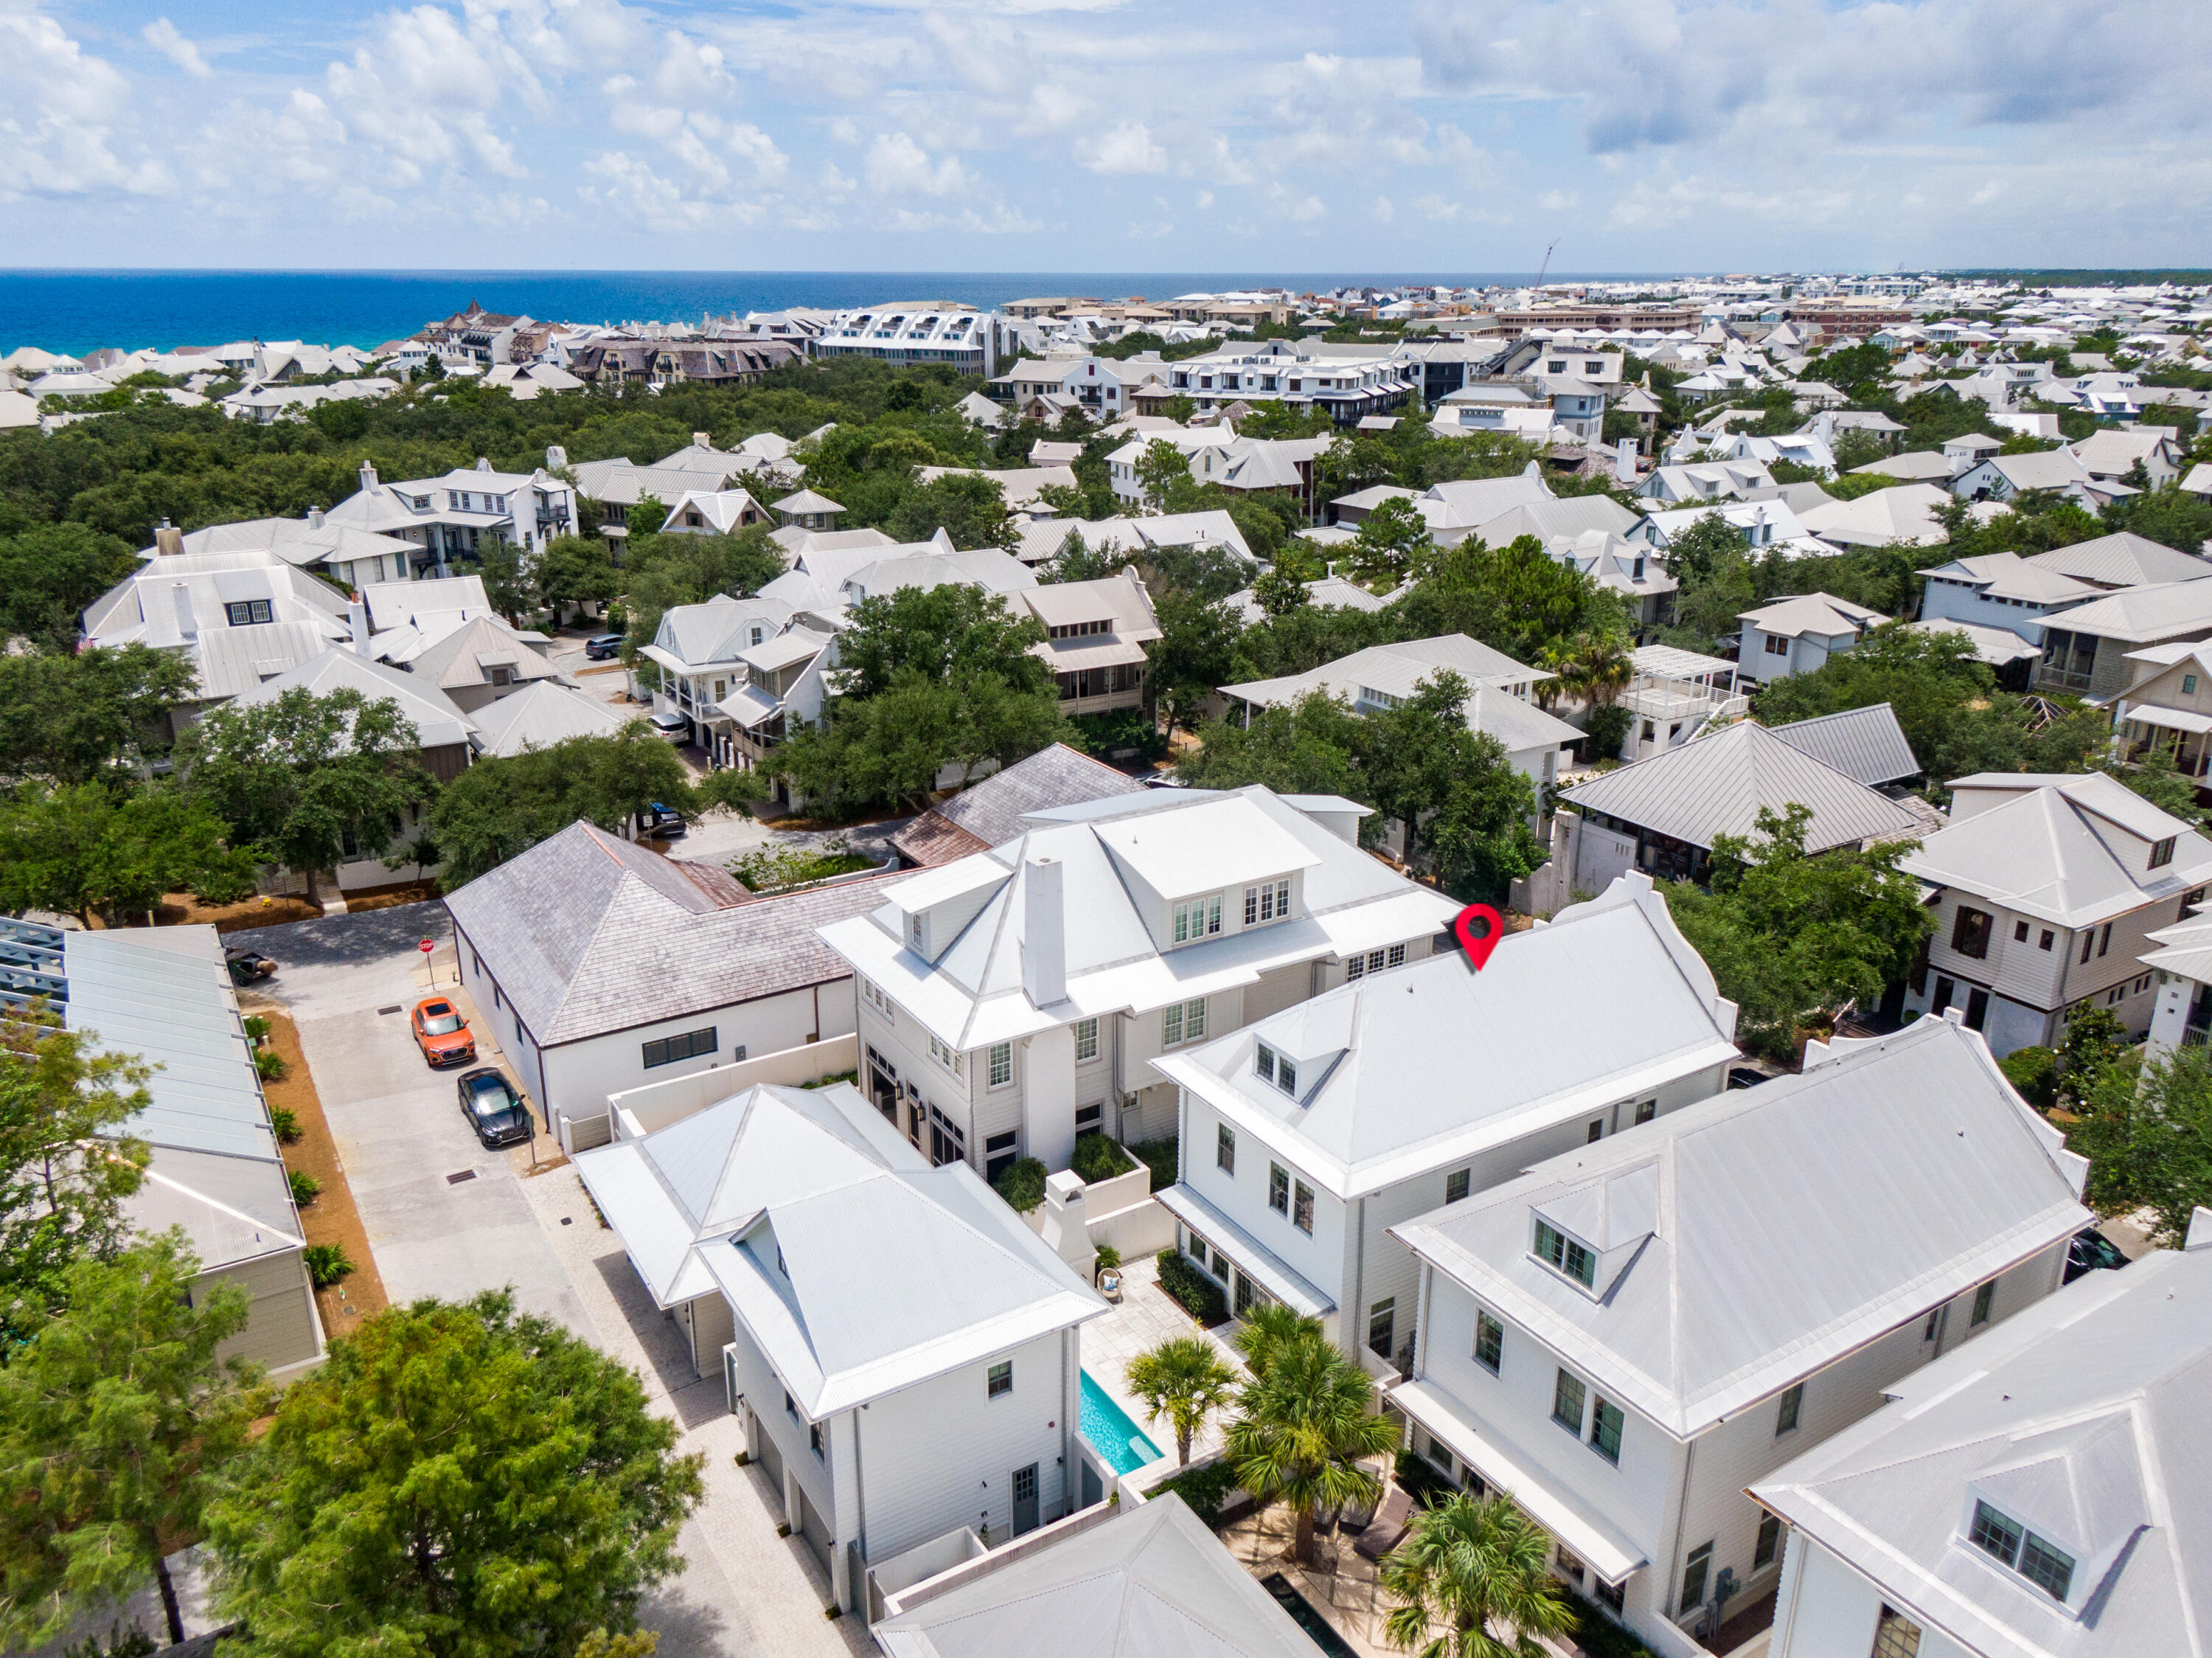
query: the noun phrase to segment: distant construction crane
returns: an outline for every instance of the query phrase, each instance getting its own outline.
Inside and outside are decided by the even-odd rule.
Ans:
[[[1553,253],[1556,248],[1559,239],[1555,239],[1547,248],[1534,286],[1538,290],[1541,289]]]

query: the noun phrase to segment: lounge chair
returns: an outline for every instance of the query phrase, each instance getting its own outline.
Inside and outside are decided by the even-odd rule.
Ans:
[[[1366,1558],[1377,1561],[1398,1543],[1407,1529],[1413,1504],[1412,1494],[1393,1481],[1372,1522],[1360,1534],[1354,1545],[1357,1552]]]

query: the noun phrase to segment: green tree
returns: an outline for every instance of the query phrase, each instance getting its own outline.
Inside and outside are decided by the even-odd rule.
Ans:
[[[899,543],[929,540],[941,527],[958,549],[966,550],[990,547],[1010,548],[1018,543],[1018,531],[1009,514],[1001,485],[994,479],[969,473],[953,473],[916,485],[900,500],[884,528]]]
[[[1718,835],[1712,848],[1710,892],[1686,881],[1663,884],[1673,918],[1713,971],[1721,994],[1739,1004],[1740,1041],[1775,1058],[1794,1058],[1798,1029],[1831,1017],[1846,1001],[1870,1004],[1906,969],[1929,927],[1916,881],[1896,866],[1917,843],[1893,843],[1862,851],[1834,850],[1813,856],[1803,850],[1810,809],[1793,802],[1780,815],[1763,808],[1756,820],[1759,840]]]
[[[137,564],[129,544],[116,535],[100,533],[82,523],[31,523],[15,534],[0,535],[0,643],[21,635],[45,649],[67,652],[75,647],[80,618],[86,607],[133,571]]]
[[[520,629],[526,616],[536,609],[539,601],[533,571],[525,564],[522,548],[514,543],[492,538],[480,545],[477,570],[491,607],[513,626]]]
[[[1271,1301],[1256,1304],[1241,1321],[1235,1338],[1238,1350],[1255,1379],[1265,1379],[1280,1356],[1306,1345],[1326,1344],[1323,1327],[1319,1319],[1300,1314],[1284,1303]]]
[[[1456,631],[1468,634],[1525,663],[1536,664],[1580,633],[1609,637],[1626,629],[1622,602],[1574,566],[1551,557],[1538,537],[1518,537],[1504,548],[1492,548],[1473,538],[1434,554],[1413,593],[1401,601],[1402,637],[1424,637]]]
[[[1225,1435],[1224,1453],[1240,1485],[1264,1503],[1285,1500],[1296,1511],[1295,1553],[1301,1563],[1313,1561],[1316,1513],[1322,1508],[1376,1500],[1381,1484],[1362,1460],[1387,1454],[1398,1445],[1400,1428],[1374,1409],[1375,1382],[1358,1363],[1331,1343],[1316,1340],[1292,1344],[1276,1354],[1265,1373],[1240,1391],[1237,1416]]]
[[[632,541],[626,547],[623,576],[629,641],[634,648],[653,642],[665,611],[676,606],[703,602],[719,594],[749,596],[784,572],[787,561],[767,524],[753,524],[729,535],[668,533]]]
[[[268,1407],[257,1371],[242,1360],[219,1358],[219,1345],[245,1328],[252,1308],[247,1292],[234,1284],[195,1283],[200,1265],[175,1231],[132,1247],[111,1263],[81,1259],[66,1271],[66,1310],[43,1323],[0,1374],[0,1637],[14,1648],[52,1639],[77,1617],[156,1582],[172,1644],[185,1639],[178,1594],[165,1555],[198,1533],[216,1484],[247,1442],[250,1423]]]
[[[433,795],[434,784],[419,760],[419,736],[392,698],[370,699],[349,686],[320,696],[295,686],[271,701],[246,706],[234,703],[210,710],[177,744],[178,774],[186,791],[211,805],[229,826],[233,844],[257,846],[265,856],[307,875],[311,901],[317,872],[348,856],[381,855],[399,833],[412,808]]]
[[[1172,1338],[1137,1356],[1127,1365],[1126,1381],[1133,1394],[1145,1404],[1152,1418],[1167,1418],[1176,1436],[1179,1467],[1188,1464],[1192,1442],[1210,1416],[1226,1407],[1236,1396],[1238,1373],[1222,1359],[1218,1350],[1201,1336]]]
[[[2080,1006],[2070,1011],[2063,1024],[2057,1060],[2057,1086],[2064,1102],[2075,1105],[2092,1096],[2104,1074],[2124,1059],[2132,1061],[2130,1034],[2117,1015],[2106,1007]]]
[[[97,648],[74,654],[0,654],[0,782],[38,778],[68,785],[125,774],[169,752],[171,713],[191,695],[197,674],[191,662],[179,653],[135,644],[118,649]]]
[[[641,538],[659,533],[666,521],[669,508],[654,496],[647,495],[641,497],[626,514],[625,522],[631,536]]]
[[[1930,783],[1930,795],[1939,795],[1941,780],[1984,771],[2056,772],[2083,770],[2109,738],[2109,718],[2062,697],[2021,698],[2000,691],[1965,635],[1948,631],[1920,632],[1899,624],[1873,628],[1850,652],[1831,657],[1819,670],[1780,680],[1759,692],[1759,716],[1771,725],[1887,702]]]
[[[555,538],[539,552],[532,576],[538,598],[553,614],[556,624],[573,610],[610,600],[618,594],[621,581],[605,543],[601,538],[569,535]]]
[[[386,1311],[332,1344],[325,1365],[287,1390],[270,1428],[208,1515],[217,1606],[245,1625],[245,1658],[319,1658],[326,1653],[410,1652],[445,1658],[573,1654],[593,1631],[629,1631],[644,1592],[679,1569],[677,1528],[701,1498],[700,1457],[676,1455],[676,1423],[653,1411],[635,1374],[549,1319],[518,1313],[503,1290],[456,1305],[426,1300]]]
[[[95,912],[112,917],[147,916],[169,892],[185,891],[212,903],[235,902],[254,890],[255,859],[251,850],[234,850],[226,843],[226,826],[206,802],[161,784],[131,790],[94,782],[52,789],[26,784],[13,801],[0,799],[0,907],[18,911],[33,908],[75,914],[89,926]]]
[[[839,638],[838,661],[856,676],[851,696],[870,698],[887,688],[902,670],[913,670],[929,680],[958,686],[975,675],[993,674],[1009,686],[1036,692],[1052,689],[1051,670],[1031,649],[1045,641],[1044,629],[1032,616],[1013,611],[1003,597],[971,586],[951,583],[927,589],[914,587],[863,600],[850,612],[849,625]]]
[[[1140,494],[1148,511],[1158,514],[1187,510],[1186,497],[1197,488],[1187,453],[1164,437],[1149,441],[1135,462],[1134,470]]]
[[[1278,619],[1310,604],[1310,597],[1302,579],[1277,565],[1269,568],[1256,579],[1253,589],[1254,600],[1268,617]]]
[[[1195,787],[1230,789],[1259,783],[1279,793],[1332,794],[1359,799],[1367,790],[1359,766],[1359,718],[1346,704],[1316,689],[1296,704],[1253,711],[1249,722],[1206,722],[1199,728],[1200,744],[1183,753],[1177,766],[1177,777]]]
[[[611,736],[584,736],[512,756],[480,759],[441,791],[428,816],[428,839],[445,867],[444,884],[456,889],[580,820],[616,833],[656,801],[690,819],[717,805],[740,809],[763,792],[757,773],[726,769],[696,783],[674,749],[637,719]]]
[[[2164,1247],[2179,1247],[2185,1238],[2195,1208],[2212,1204],[2212,1057],[2203,1046],[2191,1046],[2162,1055],[2137,1069],[2131,1064],[2107,1064],[2094,1073],[2076,1107],[2081,1119],[2068,1135],[2069,1149],[2091,1160],[2086,1200],[2102,1215],[2123,1215],[2147,1207],[2155,1218],[2152,1240]]]
[[[1426,521],[1407,498],[1392,496],[1371,509],[1361,522],[1346,554],[1352,577],[1372,589],[1396,588],[1430,561],[1435,552]]]
[[[2197,803],[2195,783],[2180,774],[2174,761],[2174,748],[2154,742],[2139,759],[2130,764],[2111,764],[2105,768],[2121,783],[2159,808],[2193,829],[2204,822],[2204,812]]]
[[[1155,595],[1154,607],[1162,637],[1146,644],[1150,693],[1158,707],[1175,723],[1191,725],[1218,686],[1232,682],[1236,649],[1243,629],[1240,613],[1221,599],[1209,600],[1191,593],[1172,590]]]
[[[1406,1535],[1382,1562],[1377,1583],[1396,1602],[1385,1619],[1385,1637],[1393,1646],[1425,1658],[1542,1658],[1552,1650],[1544,1639],[1573,1634],[1578,1619],[1550,1569],[1552,1539],[1504,1495],[1476,1497],[1458,1492],[1437,1506],[1417,1509]]]
[[[119,1132],[124,1124],[150,1104],[147,1066],[135,1057],[100,1051],[94,1031],[64,1029],[57,1016],[37,1006],[15,1011],[0,1028],[0,1357],[15,1350],[48,1315],[67,1303],[70,1268],[80,1259],[113,1259],[129,1234],[123,1203],[140,1187],[150,1154],[145,1143]]]
[[[1058,741],[1063,723],[1053,693],[1010,686],[994,671],[964,674],[955,679],[933,680],[917,668],[903,667],[877,696],[834,701],[822,722],[797,731],[775,752],[763,769],[771,776],[787,777],[807,800],[837,815],[877,802],[902,803],[916,810],[926,809],[941,772],[951,766],[963,788],[988,762],[1006,766]]]

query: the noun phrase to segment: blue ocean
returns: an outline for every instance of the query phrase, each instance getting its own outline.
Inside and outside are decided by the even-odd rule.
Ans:
[[[835,309],[892,301],[947,300],[982,308],[1030,296],[1163,298],[1189,292],[1274,285],[1301,292],[1412,283],[1481,285],[1527,283],[1534,273],[1024,273],[76,271],[0,271],[0,356],[23,344],[72,355],[99,347],[171,349],[253,338],[373,347],[478,302],[489,310],[578,323],[671,322],[799,306]],[[1554,272],[1553,280],[1606,279]]]

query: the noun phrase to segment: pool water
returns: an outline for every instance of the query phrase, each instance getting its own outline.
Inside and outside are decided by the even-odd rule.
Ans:
[[[1126,1474],[1164,1455],[1159,1447],[1141,1431],[1136,1423],[1086,1370],[1080,1373],[1080,1431],[1083,1437],[1117,1474]]]

